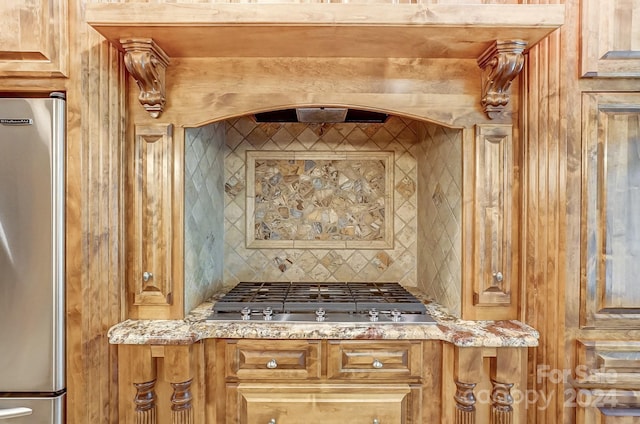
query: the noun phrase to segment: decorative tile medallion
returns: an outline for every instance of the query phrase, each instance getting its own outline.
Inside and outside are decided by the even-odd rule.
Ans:
[[[394,151],[358,151],[354,152],[316,151],[247,151],[247,204],[246,244],[248,248],[317,248],[382,249],[393,248],[393,185]]]

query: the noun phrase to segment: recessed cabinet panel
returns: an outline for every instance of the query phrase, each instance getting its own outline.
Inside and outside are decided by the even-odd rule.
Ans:
[[[640,408],[632,405],[638,405],[640,400],[637,391],[611,390],[593,389],[595,390],[580,389],[579,390],[567,392],[571,393],[565,401],[565,405],[576,408],[576,422],[583,424],[640,424]]]
[[[152,125],[148,126],[136,126],[134,152],[133,207],[134,212],[131,224],[134,232],[133,245],[133,261],[130,272],[130,285],[134,292],[134,305],[170,305],[172,301],[171,267],[172,203],[172,137],[173,127],[169,125]]]
[[[508,125],[477,125],[476,130],[476,175],[476,200],[475,229],[476,245],[474,262],[476,272],[474,281],[473,304],[481,306],[492,306],[509,305],[511,301],[513,283],[511,269],[511,243],[513,227],[512,218],[512,188],[514,184],[512,127]]]
[[[583,241],[582,260],[583,264],[582,315],[582,325],[588,327],[638,328],[640,324],[640,286],[637,279],[640,274],[640,227],[640,198],[640,94],[585,94],[583,104],[584,191],[583,195],[586,218],[582,233]]]
[[[5,0],[0,3],[0,12],[3,27],[0,33],[0,77],[5,76],[35,77],[62,76],[67,76],[68,30],[67,12],[68,0]]]
[[[242,378],[263,380],[292,379],[314,379],[320,377],[321,369],[320,356],[321,346],[320,341],[280,341],[276,343],[270,340],[229,340],[226,345],[226,375],[228,379]]]
[[[575,381],[579,387],[593,389],[627,389],[640,390],[640,342],[634,341],[598,340],[578,340],[576,376]]]
[[[640,0],[581,0],[582,12],[582,75],[588,77],[640,77],[640,32],[636,29],[640,28]]]
[[[239,420],[227,420],[227,422],[238,422],[242,424],[298,424],[302,423],[351,424],[391,423],[402,424],[407,422],[407,403],[411,388],[407,385],[321,385],[311,386],[279,385],[275,387],[266,385],[248,384],[238,384],[237,392]],[[234,395],[233,389],[228,392]]]
[[[421,342],[389,342],[383,343],[348,341],[329,341],[328,346],[328,354],[327,377],[331,379],[403,379],[420,377],[422,357],[422,347]]]

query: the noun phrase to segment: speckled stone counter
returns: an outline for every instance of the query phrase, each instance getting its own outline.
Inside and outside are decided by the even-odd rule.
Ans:
[[[501,321],[465,321],[449,315],[444,309],[421,294],[411,291],[425,303],[428,313],[434,317],[436,324],[416,324],[324,323],[293,323],[253,321],[233,322],[206,321],[215,300],[205,302],[192,311],[184,320],[127,320],[112,327],[108,333],[110,344],[148,344],[171,345],[191,344],[199,340],[210,338],[308,339],[312,339],[415,340],[442,340],[461,347],[524,347],[537,346],[539,335],[535,329],[518,321],[505,320]]]

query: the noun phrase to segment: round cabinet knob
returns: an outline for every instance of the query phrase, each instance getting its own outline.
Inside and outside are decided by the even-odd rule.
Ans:
[[[493,276],[494,280],[499,283],[503,281],[504,279],[504,278],[503,274],[499,271],[495,272],[494,271]]]
[[[380,424],[380,421],[376,418],[375,420],[374,418],[372,424]]]
[[[275,359],[271,359],[266,363],[266,367],[269,369],[274,369],[278,367],[277,361]]]
[[[373,363],[372,364],[373,368],[379,369],[383,367],[383,363],[377,359],[374,359]]]
[[[142,278],[144,282],[148,282],[149,280],[153,278],[153,273],[145,271],[142,275]]]
[[[276,424],[276,420],[277,419],[273,418],[266,424]]]

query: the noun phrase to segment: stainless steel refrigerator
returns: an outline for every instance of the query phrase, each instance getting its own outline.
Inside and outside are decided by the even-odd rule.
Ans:
[[[0,98],[0,424],[40,424],[63,423],[65,413],[65,335],[64,312],[64,171],[65,101],[61,93],[53,93],[47,98]]]

